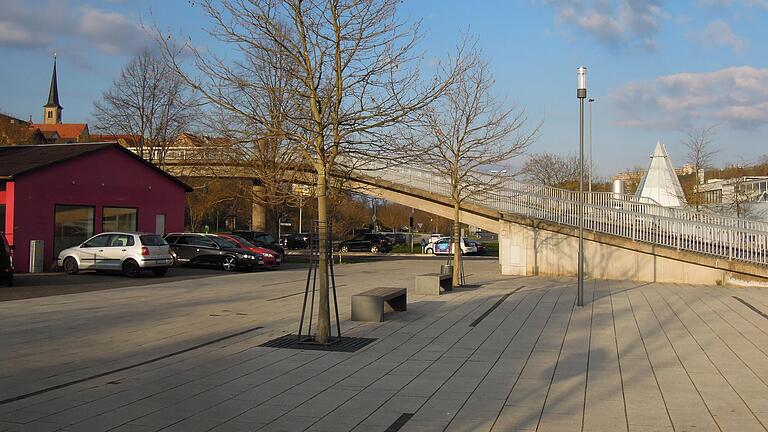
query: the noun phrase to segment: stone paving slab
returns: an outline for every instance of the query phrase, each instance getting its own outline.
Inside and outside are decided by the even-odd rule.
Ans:
[[[0,405],[0,431],[317,431],[386,431],[405,414],[412,414],[398,431],[767,431],[768,422],[768,320],[734,298],[735,296],[768,313],[768,290],[589,280],[585,287],[585,307],[575,307],[575,280],[498,276],[495,260],[473,260],[466,263],[470,287],[438,297],[409,296],[408,312],[390,315],[384,323],[349,322],[350,295],[379,286],[410,287],[427,264],[421,261],[400,260],[340,265],[336,269],[343,334],[378,339],[355,354],[258,347],[273,338],[295,331],[305,279],[303,269],[247,274],[0,303],[0,400],[38,393]],[[175,355],[171,353],[257,327],[251,331]]]

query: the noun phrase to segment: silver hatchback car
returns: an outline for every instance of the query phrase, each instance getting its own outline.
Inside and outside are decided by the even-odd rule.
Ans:
[[[155,276],[163,276],[173,264],[173,260],[168,243],[160,235],[144,233],[106,232],[92,237],[78,246],[72,247],[61,251],[58,257],[58,266],[71,275],[81,270],[107,270],[120,271],[128,277],[137,277],[141,270],[151,270]]]

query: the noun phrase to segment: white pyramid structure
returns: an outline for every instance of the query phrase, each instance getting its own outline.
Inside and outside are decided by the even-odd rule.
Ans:
[[[671,161],[665,147],[662,143],[657,142],[656,148],[650,158],[649,166],[640,183],[636,193],[637,198],[643,197],[652,199],[661,205],[667,207],[678,207],[685,206],[687,202],[682,188]]]

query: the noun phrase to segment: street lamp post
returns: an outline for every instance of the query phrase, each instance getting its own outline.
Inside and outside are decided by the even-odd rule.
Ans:
[[[579,129],[579,158],[580,162],[579,179],[579,204],[578,219],[579,235],[578,258],[578,274],[577,305],[581,307],[584,305],[583,297],[584,279],[584,241],[583,237],[584,221],[584,187],[583,183],[584,177],[584,101],[587,96],[587,68],[581,65],[577,70],[577,97],[580,103],[579,116],[580,114]]]
[[[588,99],[589,105],[589,159],[589,181],[588,190],[591,198],[592,187],[593,179],[593,146],[592,126],[593,108],[594,98]]]

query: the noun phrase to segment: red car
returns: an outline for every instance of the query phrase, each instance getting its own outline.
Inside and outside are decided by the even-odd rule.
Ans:
[[[280,255],[275,251],[261,247],[256,246],[239,236],[230,234],[216,234],[219,236],[227,239],[237,244],[239,248],[258,253],[264,256],[264,268],[273,268],[279,266],[281,263]]]

